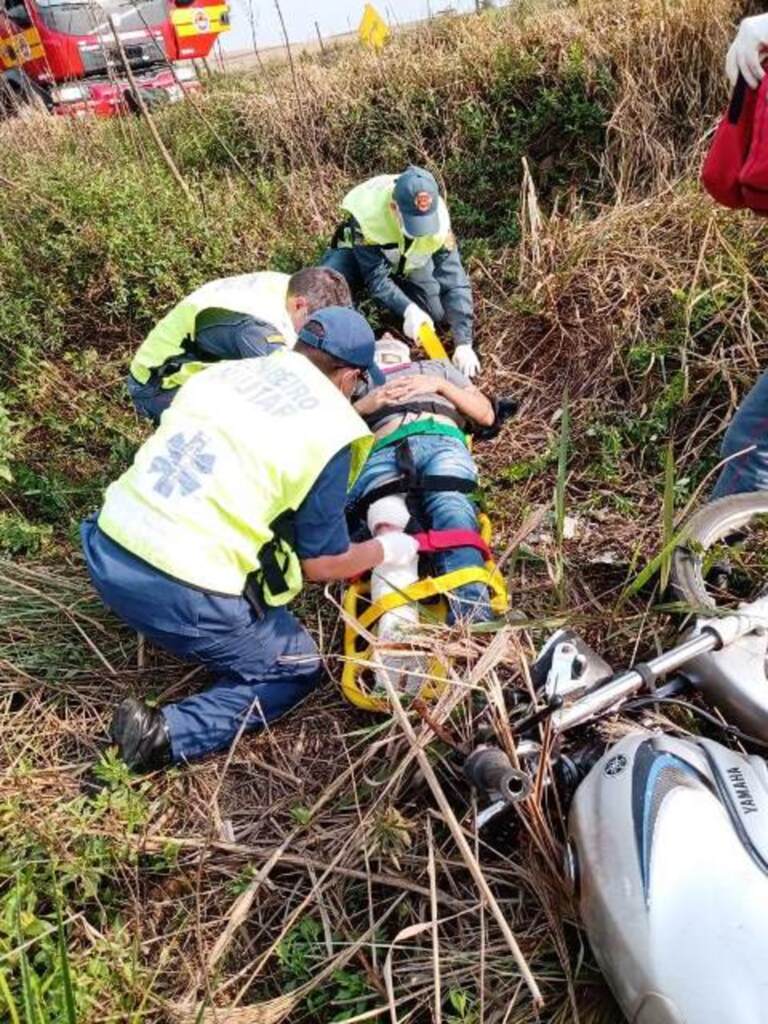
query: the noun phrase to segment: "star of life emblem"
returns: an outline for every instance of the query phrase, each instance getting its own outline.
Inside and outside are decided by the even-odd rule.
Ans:
[[[170,498],[178,486],[182,496],[187,496],[197,490],[201,485],[200,475],[210,475],[216,460],[213,454],[204,451],[208,438],[199,430],[188,440],[183,433],[174,434],[166,444],[167,456],[154,456],[148,471],[159,475],[154,485],[154,490],[165,498]]]

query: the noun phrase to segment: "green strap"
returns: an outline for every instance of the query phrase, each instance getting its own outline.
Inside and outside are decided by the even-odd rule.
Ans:
[[[405,438],[416,435],[443,435],[457,438],[467,445],[466,436],[460,429],[452,425],[440,423],[432,419],[427,419],[405,424],[391,433],[376,441],[372,449],[372,453],[396,443]]]

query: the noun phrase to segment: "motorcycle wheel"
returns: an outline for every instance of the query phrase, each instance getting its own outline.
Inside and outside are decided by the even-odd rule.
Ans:
[[[768,585],[768,490],[726,496],[703,506],[688,522],[684,538],[673,554],[670,577],[671,595],[694,610],[733,606],[753,599]]]

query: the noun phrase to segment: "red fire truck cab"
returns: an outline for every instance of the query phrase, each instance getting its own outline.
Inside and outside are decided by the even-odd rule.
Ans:
[[[0,0],[0,108],[11,109],[22,100],[37,97],[54,113],[81,116],[89,114],[111,115],[135,109],[136,99],[124,65],[129,65],[136,87],[148,105],[181,99],[185,90],[198,88],[197,72],[193,60],[207,56],[217,37],[229,27],[229,4],[220,0]]]

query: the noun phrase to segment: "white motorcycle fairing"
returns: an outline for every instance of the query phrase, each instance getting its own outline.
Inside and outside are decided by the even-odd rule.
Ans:
[[[594,953],[630,1024],[764,1024],[768,1019],[768,770],[761,758],[743,756],[707,739],[681,740],[663,735],[632,733],[611,748],[597,763],[577,789],[569,816],[570,858],[578,888],[581,913]]]

